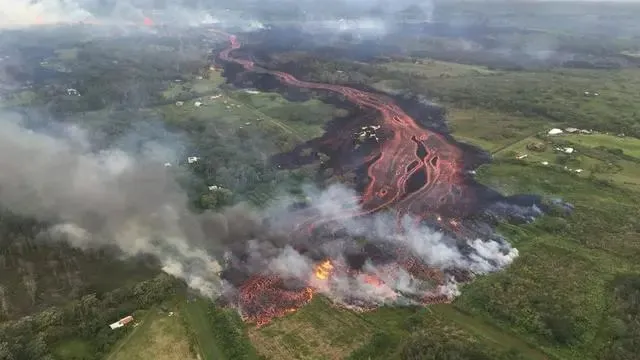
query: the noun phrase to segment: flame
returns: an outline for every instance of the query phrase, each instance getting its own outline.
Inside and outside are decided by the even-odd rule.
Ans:
[[[317,265],[314,272],[316,277],[317,278],[321,280],[326,280],[331,274],[334,268],[334,267],[330,260],[326,260],[321,263]]]

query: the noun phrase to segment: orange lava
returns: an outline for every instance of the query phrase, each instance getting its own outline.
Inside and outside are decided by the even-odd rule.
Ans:
[[[368,284],[375,286],[380,286],[384,285],[384,282],[378,277],[374,275],[369,274],[365,274],[367,275],[364,275],[364,281]]]
[[[298,229],[306,229],[310,232],[319,225],[349,217],[361,216],[390,208],[395,210],[399,222],[405,214],[412,214],[419,220],[437,215],[438,221],[444,225],[457,226],[456,220],[442,221],[441,213],[455,203],[458,210],[463,212],[473,203],[474,193],[468,191],[464,183],[463,152],[452,141],[440,134],[421,127],[395,103],[387,97],[344,86],[303,81],[285,72],[260,69],[288,85],[303,88],[325,90],[340,94],[359,106],[377,110],[381,116],[381,127],[394,136],[380,144],[378,156],[369,156],[373,160],[366,170],[370,181],[359,199],[359,209],[346,209],[342,214],[306,220]],[[240,304],[248,321],[264,326],[272,318],[285,315],[309,302],[313,296],[315,290],[309,287],[299,290],[285,290],[282,280],[272,275],[256,275],[241,286]],[[416,278],[429,281],[442,286],[445,282],[443,271],[430,268],[417,258],[400,252],[395,269],[389,268],[391,277],[397,276],[399,268],[403,268]],[[254,61],[231,57],[231,53],[241,46],[236,36],[215,30],[211,30],[229,37],[230,46],[219,53],[220,59],[242,65],[248,71],[254,70]],[[328,280],[336,270],[332,260],[326,260],[316,266],[309,279]],[[423,304],[449,302],[450,298],[435,291],[425,295],[417,301]],[[421,186],[411,191],[407,190],[410,179],[418,172],[422,172],[425,180]],[[364,274],[364,281],[370,285],[388,288],[382,279],[376,275]],[[359,274],[354,272],[348,274],[354,276]]]
[[[268,323],[274,318],[281,317],[295,311],[306,304],[311,301],[315,290],[309,287],[292,290],[286,288],[283,280],[276,276],[270,275],[255,275],[245,282],[240,288],[239,304],[245,321],[256,324],[258,326],[262,326]]]
[[[334,268],[334,267],[330,260],[326,260],[316,266],[316,268],[314,272],[317,279],[323,280],[327,280],[331,274]]]

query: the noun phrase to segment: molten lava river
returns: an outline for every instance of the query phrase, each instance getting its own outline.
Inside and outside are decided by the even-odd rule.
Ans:
[[[478,238],[478,220],[470,215],[478,213],[478,204],[486,199],[486,192],[472,180],[464,164],[464,153],[460,145],[446,135],[425,128],[403,111],[395,101],[384,95],[343,86],[302,81],[287,73],[259,68],[259,72],[275,77],[283,86],[321,90],[340,95],[362,108],[377,112],[377,126],[373,129],[388,135],[374,145],[361,159],[367,179],[353,206],[337,214],[326,215],[304,211],[292,232],[308,239],[322,229],[330,228],[330,233],[339,233],[339,226],[332,226],[346,219],[364,218],[380,211],[395,216],[399,235],[403,233],[401,224],[408,218],[415,223],[429,223],[431,227],[456,236]],[[316,293],[328,294],[338,303],[353,309],[368,310],[386,303],[430,304],[450,301],[456,293],[454,283],[468,280],[476,270],[472,268],[449,269],[429,264],[410,250],[408,246],[386,244],[382,246],[364,246],[360,255],[333,258],[326,256],[316,256],[306,278],[298,275],[296,281],[291,282],[282,276],[259,272],[250,273],[239,283],[234,300],[246,320],[259,326],[267,323],[272,319],[292,312],[309,302]],[[219,59],[226,64],[239,64],[248,74],[258,69],[254,62],[231,56],[241,46],[236,36],[228,35],[230,46],[219,53]]]

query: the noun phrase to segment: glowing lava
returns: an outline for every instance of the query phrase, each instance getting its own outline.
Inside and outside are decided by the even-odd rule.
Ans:
[[[330,260],[326,260],[316,266],[316,268],[314,272],[317,279],[323,280],[327,280],[331,274],[334,268],[334,267]]]
[[[302,287],[298,289],[288,289],[285,285],[283,280],[276,276],[270,275],[255,275],[244,283],[239,290],[239,297],[238,302],[241,309],[244,320],[251,323],[261,326],[266,324],[274,318],[281,317],[290,313],[298,309],[308,303],[313,298],[314,290],[309,287]]]
[[[312,235],[313,229],[336,220],[370,214],[385,209],[391,209],[397,214],[398,224],[407,213],[418,221],[436,218],[442,226],[459,227],[459,221],[473,206],[477,196],[467,185],[463,163],[463,151],[453,142],[443,135],[420,126],[396,104],[391,99],[384,96],[338,85],[302,81],[285,72],[260,69],[288,85],[303,88],[325,90],[339,94],[359,106],[376,110],[380,116],[379,129],[392,135],[379,143],[377,148],[363,157],[369,182],[360,196],[357,209],[345,209],[344,213],[327,217],[315,217],[307,219],[296,230]],[[425,290],[415,302],[429,304],[451,301],[450,297],[441,291],[445,283],[445,277],[442,271],[428,267],[424,262],[404,251],[397,251],[394,263],[384,270],[385,274],[381,276],[354,271],[341,271],[332,260],[325,260],[317,265],[309,276],[310,282],[330,290],[330,285],[325,281],[338,274],[352,280],[357,279],[383,293],[388,293],[387,298],[396,298],[401,293],[386,285],[383,279],[396,279],[404,273],[419,281],[431,284],[433,290]],[[285,315],[309,302],[316,290],[307,286],[294,291],[286,288],[282,280],[272,275],[255,275],[240,287],[240,307],[248,320],[262,326],[272,318]],[[231,57],[231,53],[241,47],[236,36],[213,30],[229,37],[230,47],[221,51],[219,56],[222,60],[239,64],[247,71],[255,70],[253,61]],[[371,304],[357,302],[360,309],[374,308]],[[323,281],[321,286],[314,279]]]

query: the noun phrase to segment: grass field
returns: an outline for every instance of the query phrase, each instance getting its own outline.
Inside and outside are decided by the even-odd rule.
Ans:
[[[494,152],[521,140],[544,129],[548,122],[540,118],[511,115],[477,108],[463,109],[453,108],[448,111],[447,119],[450,128],[456,139],[476,145],[487,151]]]
[[[191,350],[189,340],[188,333],[179,315],[175,313],[172,316],[155,308],[142,316],[138,323],[133,325],[135,327],[121,343],[117,345],[114,351],[104,360],[146,360],[150,359],[167,360],[197,360],[198,358]]]
[[[332,306],[326,298],[316,297],[311,303],[292,315],[279,319],[260,329],[250,329],[249,336],[260,354],[265,356],[269,359],[344,359],[355,349],[365,343],[373,333],[374,326],[357,313],[352,312]]]
[[[595,134],[593,135],[578,135],[554,137],[548,137],[540,139],[533,136],[525,138],[507,146],[494,153],[497,158],[514,158],[521,155],[528,155],[521,161],[541,166],[544,161],[550,166],[562,169],[581,177],[592,177],[614,183],[620,186],[640,190],[640,162],[617,155],[596,146],[604,146],[610,149],[620,149],[625,154],[635,154],[637,144],[640,140],[632,139],[618,143],[613,142],[614,136]],[[533,151],[527,148],[531,144],[545,144],[546,148],[542,151]],[[574,148],[575,152],[571,154],[563,154],[555,148],[564,148],[569,147]],[[581,173],[575,173],[577,169]]]
[[[53,353],[60,359],[69,360],[81,360],[86,359],[90,357],[92,351],[91,346],[84,341],[77,339],[66,341],[58,345]]]
[[[222,360],[227,359],[214,336],[213,324],[208,321],[208,317],[207,310],[209,303],[202,299],[198,299],[193,301],[184,301],[180,302],[179,307],[180,314],[193,334],[195,345],[198,351],[199,359],[204,360]]]
[[[602,146],[613,149],[621,149],[623,153],[640,159],[640,139],[631,137],[622,137],[606,134],[576,135],[571,134],[562,137],[568,141],[585,146],[594,147]]]
[[[404,61],[393,61],[380,66],[388,70],[402,72],[416,75],[425,78],[444,77],[471,76],[495,74],[497,72],[489,70],[485,67],[460,64],[451,62],[447,62],[430,59],[418,59],[414,62]]]

